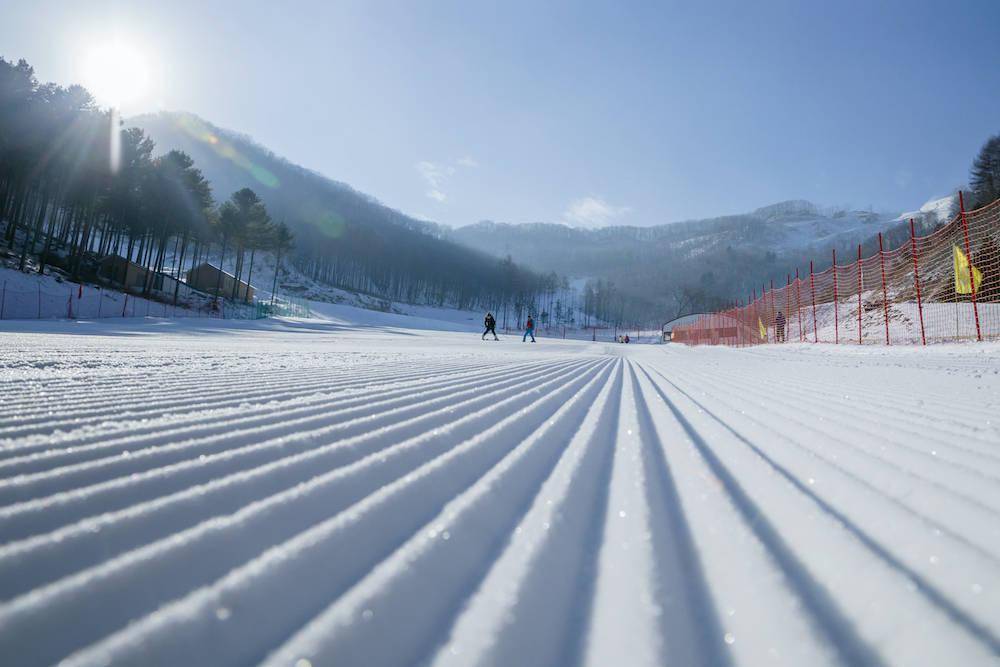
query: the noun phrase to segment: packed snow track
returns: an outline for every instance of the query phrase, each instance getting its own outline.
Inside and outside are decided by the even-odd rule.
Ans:
[[[895,349],[788,345],[742,350],[519,339],[483,342],[478,335],[320,322],[125,322],[7,324],[0,338],[0,665],[36,665],[533,666],[590,665],[997,665],[1000,661],[1000,350],[996,345]]]

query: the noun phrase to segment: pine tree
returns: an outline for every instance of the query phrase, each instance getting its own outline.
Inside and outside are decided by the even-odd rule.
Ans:
[[[970,185],[974,195],[974,207],[983,206],[1000,198],[1000,135],[994,135],[983,146],[973,163],[970,176]]]

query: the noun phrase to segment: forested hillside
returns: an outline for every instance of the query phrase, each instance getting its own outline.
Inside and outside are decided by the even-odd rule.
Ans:
[[[230,238],[231,227],[217,223],[210,186],[186,154],[174,151],[153,157],[154,144],[137,129],[120,129],[112,112],[98,108],[89,92],[82,87],[39,84],[30,65],[23,60],[15,64],[0,59],[0,221],[5,254],[16,256],[18,269],[44,272],[47,264],[57,265],[74,278],[96,279],[100,260],[111,255],[123,256],[147,270],[141,291],[149,293],[154,272],[163,271],[167,252],[187,257],[193,263],[201,252],[205,258],[214,239]],[[244,239],[243,247],[276,249],[277,237],[261,229]]]
[[[219,128],[189,113],[161,113],[132,118],[127,123],[146,132],[161,148],[179,150],[191,155],[216,189],[225,192],[246,188],[255,189],[275,220],[285,221],[297,237],[291,261],[304,273],[315,280],[393,300],[454,306],[496,308],[505,303],[528,309],[546,292],[556,288],[555,277],[542,275],[442,238],[437,227],[407,216],[344,184],[282,159],[248,137]]]
[[[288,259],[314,280],[392,300],[470,308],[511,306],[517,312],[533,309],[560,285],[556,276],[542,275],[440,238],[433,226],[416,221],[340,184],[283,160],[244,137],[219,130],[188,114],[161,114],[123,125],[112,111],[100,107],[84,87],[40,83],[27,61],[9,62],[0,58],[0,246],[20,270],[46,271],[46,265],[56,265],[74,279],[98,280],[104,259],[117,256],[135,263],[145,277],[139,290],[148,295],[164,274],[179,276],[202,261],[235,268],[237,278],[252,280],[256,253],[272,253]]]

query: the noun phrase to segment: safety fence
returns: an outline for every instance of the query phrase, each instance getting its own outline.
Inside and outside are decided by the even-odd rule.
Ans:
[[[172,318],[191,317],[231,319],[259,319],[268,316],[267,304],[248,304],[209,300],[195,305],[184,304],[174,305],[121,292],[77,285],[67,286],[66,290],[42,289],[40,284],[34,289],[14,289],[5,282],[0,287],[0,320],[27,319],[98,319],[132,317],[149,317]]]
[[[832,267],[815,273],[811,262],[808,276],[786,276],[786,284],[776,289],[773,284],[748,298],[747,302],[706,316],[673,329],[672,340],[686,343],[737,346],[790,342],[861,344],[922,344],[952,341],[1000,339],[1000,200],[973,211],[966,211],[960,194],[960,210],[955,217],[929,235],[917,236],[911,218],[909,241],[894,249],[885,249],[879,233],[879,252],[864,258],[860,244],[855,261],[840,265],[834,250]]]
[[[304,318],[308,318],[312,317],[312,311],[308,300],[296,297],[283,297],[275,298],[267,307],[267,314],[273,316]]]

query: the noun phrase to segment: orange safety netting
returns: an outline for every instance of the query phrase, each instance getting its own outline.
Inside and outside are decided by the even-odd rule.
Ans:
[[[954,218],[928,236],[916,236],[911,219],[909,241],[894,249],[882,249],[870,257],[861,257],[861,245],[854,260],[845,264],[840,256],[829,269],[788,280],[783,287],[768,289],[745,306],[735,307],[705,316],[672,330],[672,340],[686,343],[738,346],[788,342],[817,342],[851,344],[905,344],[967,340],[1000,339],[1000,200],[973,211],[965,211],[963,204]]]

